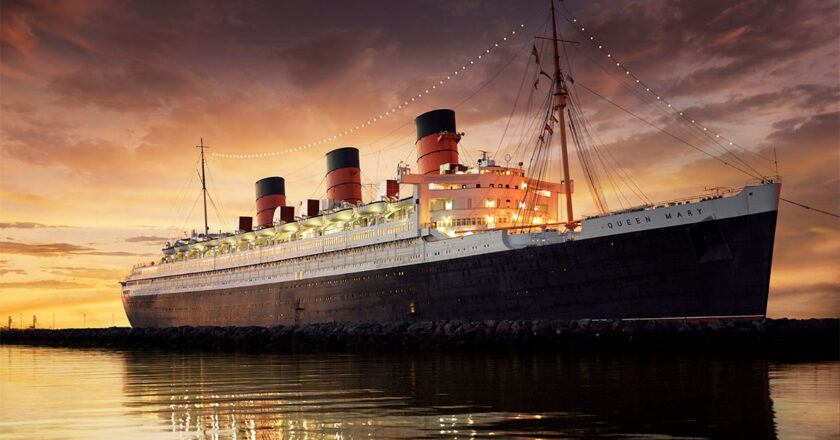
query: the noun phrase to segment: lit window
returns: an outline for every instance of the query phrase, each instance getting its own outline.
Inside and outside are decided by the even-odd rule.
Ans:
[[[445,203],[445,210],[452,210],[453,208],[453,201],[451,200],[447,200]]]
[[[488,208],[494,208],[495,206],[495,201],[493,200],[489,200],[489,199],[485,201],[485,207]]]

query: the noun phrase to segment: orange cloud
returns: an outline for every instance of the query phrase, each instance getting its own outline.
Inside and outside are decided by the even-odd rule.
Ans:
[[[50,257],[58,256],[77,253],[94,251],[94,248],[65,243],[30,244],[17,242],[0,241],[0,253],[5,254],[15,254],[35,256]]]
[[[94,284],[57,280],[34,280],[36,281],[14,282],[0,282],[0,289],[36,289],[43,290],[48,289],[52,290],[57,289],[78,289],[95,287]]]
[[[50,273],[63,276],[85,278],[103,280],[114,282],[124,277],[128,273],[128,269],[111,269],[87,267],[57,266],[49,266],[48,268]]]
[[[103,251],[90,247],[66,243],[28,243],[9,241],[0,241],[0,254],[13,254],[40,257],[53,257],[71,255],[121,256],[144,256],[150,254],[146,254],[124,251]]]
[[[0,26],[0,42],[5,43],[24,54],[28,55],[32,53],[39,43],[39,38],[36,36],[27,20],[27,16],[18,11],[6,9],[8,5],[4,5],[4,16],[2,20],[2,26]]]
[[[750,31],[753,28],[749,25],[744,25],[734,30],[724,33],[711,41],[707,43],[707,47],[712,48],[719,46],[730,44],[736,41],[739,37],[745,33]]]
[[[27,274],[25,270],[21,269],[14,269],[0,268],[0,276],[2,276],[8,274],[26,275]]]
[[[167,241],[167,237],[155,236],[136,236],[134,237],[130,237],[125,239],[126,242],[133,243],[149,243],[158,244],[163,243]]]

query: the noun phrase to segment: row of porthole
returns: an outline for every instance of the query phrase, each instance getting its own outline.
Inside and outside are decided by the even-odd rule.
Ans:
[[[146,280],[142,280],[139,282],[146,281],[150,283],[154,281],[162,282],[167,281],[184,279],[188,280],[204,276],[200,273],[196,274],[189,274],[169,276]],[[229,276],[234,273],[249,270],[250,266],[243,266],[245,267],[228,268],[219,270],[224,273],[214,274],[216,276]],[[265,263],[264,263],[263,267],[276,267],[282,264],[290,262],[289,260]],[[386,244],[379,244],[370,246],[375,249],[387,247],[393,247],[396,243],[388,243]],[[400,240],[401,247],[410,247],[410,240]],[[305,257],[298,257],[290,261],[294,261],[304,258],[308,262],[310,257]],[[333,254],[342,251],[335,251],[328,254]],[[359,251],[362,249],[353,249]],[[228,274],[225,272],[231,272]]]
[[[387,292],[383,291],[355,293],[343,295],[323,297],[307,298],[301,298],[301,304],[308,303],[318,303],[340,299],[351,299],[359,297],[368,297],[372,295],[380,296],[406,293],[410,293],[410,289],[389,289]]]
[[[395,260],[377,260],[376,259],[375,264],[390,262]],[[272,263],[268,263],[270,267],[276,267],[281,262],[274,262]],[[238,272],[246,268],[236,268],[234,269],[230,269],[234,272]],[[261,280],[269,279],[273,279],[273,277],[267,277],[263,275]],[[182,284],[176,288],[192,287],[194,286],[187,286]],[[419,255],[415,255],[410,258],[415,259],[419,258]],[[183,277],[192,278],[189,276],[183,275],[185,276],[178,276],[178,278],[185,278]],[[203,283],[202,286],[209,286],[211,283]],[[399,257],[395,261],[402,261],[403,257]],[[247,281],[253,282],[257,279],[251,278]],[[220,285],[227,285],[227,282],[221,282]],[[447,249],[446,253],[451,253],[451,251]],[[485,244],[484,247],[489,247],[489,244]],[[440,252],[436,252],[435,255],[440,255]],[[358,266],[360,266],[365,263],[359,263]],[[473,250],[477,248],[476,246],[473,246]],[[464,248],[458,251],[466,250],[467,249]],[[390,247],[394,244],[389,244]],[[382,246],[381,244],[376,246]],[[407,247],[406,245],[401,247]]]

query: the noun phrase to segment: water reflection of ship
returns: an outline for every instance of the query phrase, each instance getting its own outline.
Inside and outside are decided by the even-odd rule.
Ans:
[[[138,413],[156,413],[162,428],[182,434],[184,438],[349,438],[373,436],[382,438],[451,437],[535,435],[587,437],[617,435],[735,438],[775,438],[766,360],[755,358],[600,356],[571,358],[559,356],[465,356],[461,355],[393,356],[319,355],[287,356],[220,354],[156,354],[127,352],[124,392]]]

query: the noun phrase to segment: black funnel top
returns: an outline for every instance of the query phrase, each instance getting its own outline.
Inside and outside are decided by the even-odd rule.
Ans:
[[[455,115],[455,111],[448,109],[440,109],[430,111],[420,115],[415,120],[417,135],[417,140],[434,133],[438,133],[442,131],[456,132]]]
[[[348,147],[332,150],[326,154],[327,172],[328,173],[341,168],[352,167],[359,168],[359,152],[358,148]]]
[[[285,181],[282,177],[278,177],[268,177],[260,180],[255,183],[256,189],[256,198],[259,199],[267,195],[280,194],[285,195]]]

